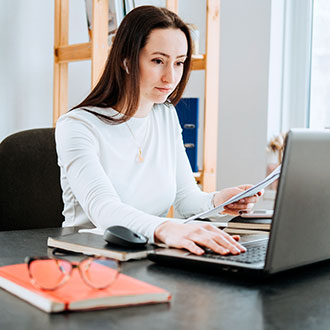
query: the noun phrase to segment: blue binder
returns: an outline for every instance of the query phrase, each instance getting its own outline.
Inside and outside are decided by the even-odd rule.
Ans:
[[[181,126],[183,130],[183,139],[186,150],[190,163],[193,172],[198,172],[197,156],[198,144],[198,124],[199,102],[199,98],[182,98],[176,106],[178,116]]]

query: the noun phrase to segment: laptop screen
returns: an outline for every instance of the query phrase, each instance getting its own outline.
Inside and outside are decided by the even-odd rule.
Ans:
[[[280,180],[277,193],[271,233],[269,242],[265,268],[266,272],[271,273],[304,265],[330,258],[330,130],[323,130],[315,131],[308,129],[294,129],[289,132],[287,137]]]

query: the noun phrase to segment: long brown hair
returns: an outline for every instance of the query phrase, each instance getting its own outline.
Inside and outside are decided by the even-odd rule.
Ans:
[[[140,92],[139,57],[141,49],[146,45],[150,33],[155,29],[164,29],[171,28],[180,29],[186,36],[188,47],[187,57],[184,63],[183,75],[178,85],[168,98],[167,102],[176,105],[180,99],[182,95],[189,78],[191,62],[192,46],[189,29],[185,23],[174,13],[165,8],[160,8],[152,6],[139,6],[126,15],[118,29],[102,75],[99,81],[88,96],[79,104],[72,109],[92,106],[96,107],[105,108],[112,107],[119,104],[124,104],[124,109],[122,110],[122,116],[112,117],[106,117],[107,121],[118,124],[126,121],[134,115],[137,110]],[[126,73],[126,69],[124,65],[125,59],[129,67],[129,74]]]

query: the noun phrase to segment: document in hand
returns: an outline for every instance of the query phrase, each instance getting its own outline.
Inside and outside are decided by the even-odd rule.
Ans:
[[[272,183],[279,178],[281,170],[281,165],[279,165],[275,170],[270,173],[267,177],[255,185],[248,189],[234,196],[225,202],[212,209],[193,216],[187,219],[185,222],[186,223],[190,222],[196,219],[203,219],[214,216],[223,211],[225,206],[238,201],[241,199],[253,196]]]

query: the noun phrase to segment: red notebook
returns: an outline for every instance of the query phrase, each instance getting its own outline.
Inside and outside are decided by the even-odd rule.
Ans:
[[[83,282],[78,271],[74,270],[70,279],[64,286],[54,291],[46,291],[38,289],[31,284],[26,263],[0,267],[0,287],[26,301],[46,312],[60,312],[68,310],[78,310],[93,309],[134,305],[143,304],[167,302],[171,300],[170,293],[160,288],[128,276],[124,274],[120,274],[114,283],[108,289],[99,290],[91,288]]]

